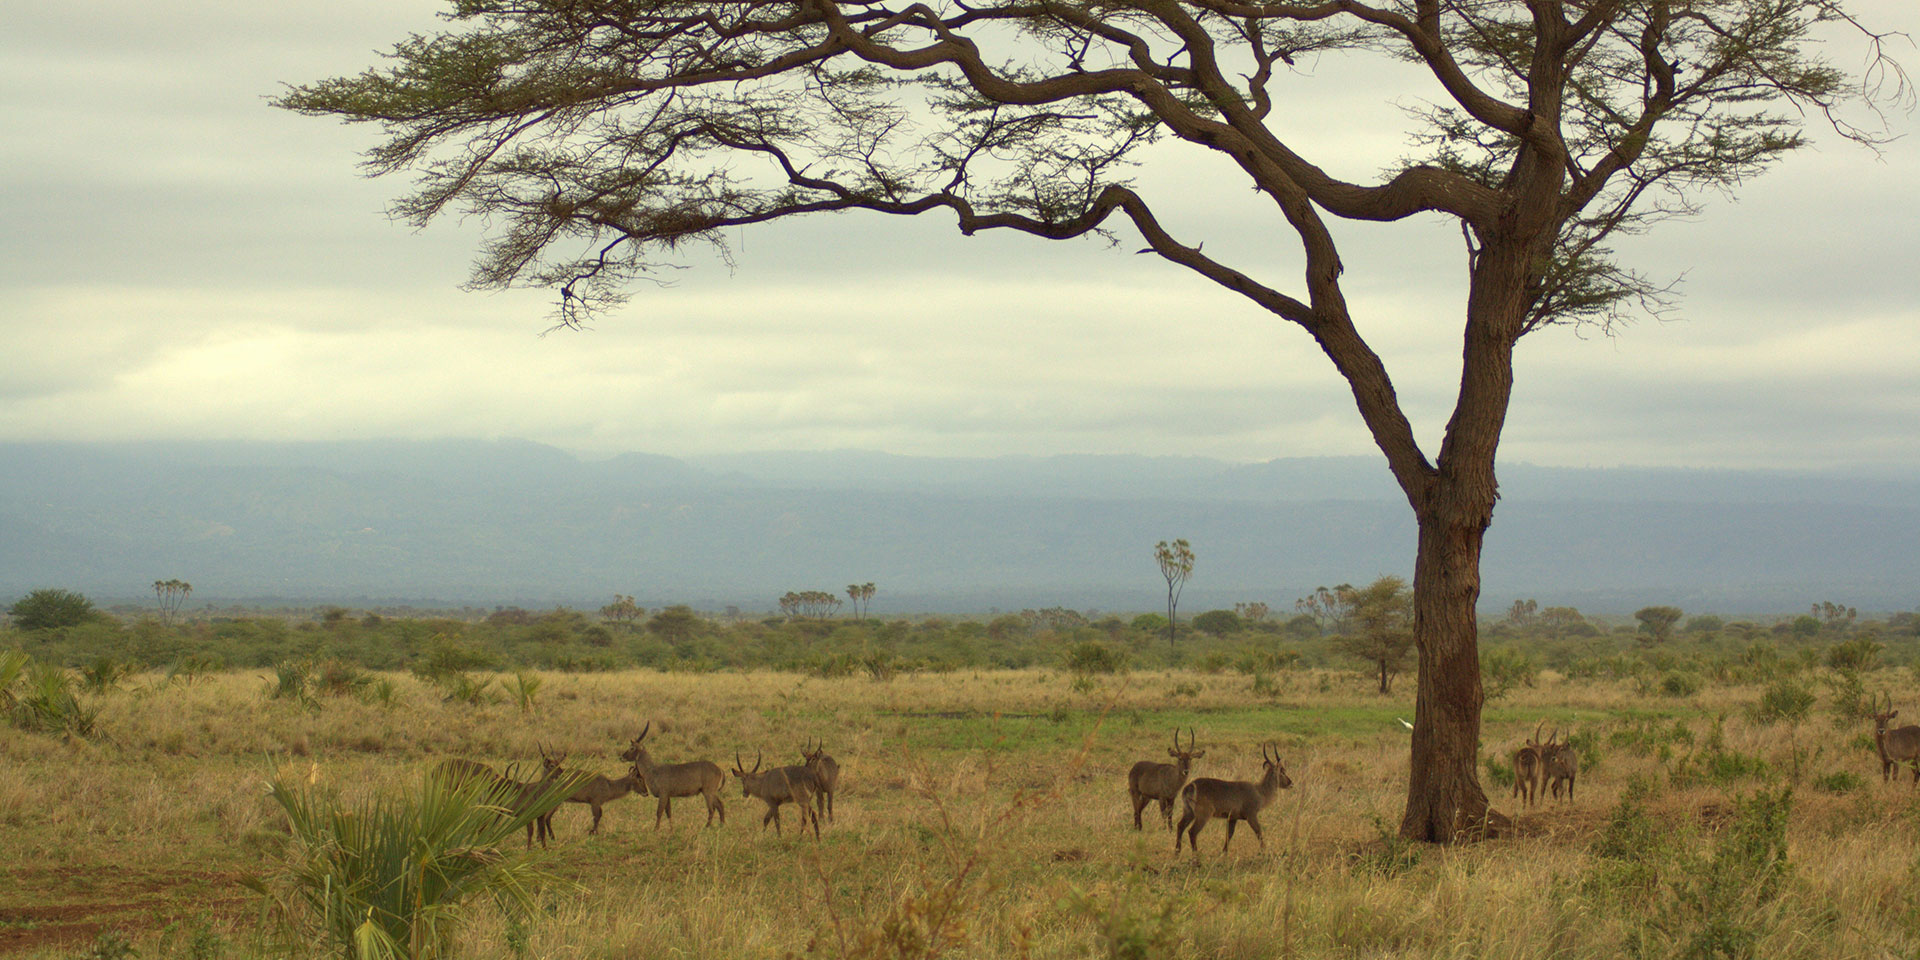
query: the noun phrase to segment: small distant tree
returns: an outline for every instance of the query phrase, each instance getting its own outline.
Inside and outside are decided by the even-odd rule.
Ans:
[[[1341,636],[1336,642],[1338,649],[1350,656],[1368,662],[1376,674],[1379,693],[1389,695],[1393,678],[1404,671],[1415,640],[1411,628],[1413,611],[1411,591],[1403,577],[1381,576],[1365,588],[1344,588],[1339,598],[1344,610],[1343,619],[1351,623],[1353,632]]]
[[[1340,596],[1355,589],[1349,584],[1343,583],[1333,588],[1320,586],[1307,596],[1296,600],[1295,607],[1300,614],[1311,617],[1321,630],[1339,633],[1345,631],[1345,608]]]
[[[1191,621],[1194,629],[1217,637],[1228,636],[1241,632],[1244,628],[1243,620],[1236,612],[1228,610],[1212,610],[1197,616]]]
[[[1538,603],[1532,599],[1516,600],[1509,609],[1506,615],[1507,622],[1517,629],[1524,630],[1534,623],[1538,609]]]
[[[1539,615],[1539,622],[1552,638],[1561,639],[1577,628],[1587,623],[1576,607],[1566,606],[1551,606],[1543,609]]]
[[[691,639],[698,627],[699,618],[687,605],[673,605],[665,608],[656,613],[646,624],[646,630],[670,642],[683,643]]]
[[[602,619],[629,629],[646,613],[645,609],[636,604],[634,596],[615,594],[616,601],[599,609],[599,614]]]
[[[153,585],[163,624],[171,625],[180,608],[192,592],[192,585],[176,578],[162,581],[156,580]]]
[[[1155,557],[1168,588],[1168,634],[1170,647],[1174,645],[1177,634],[1177,607],[1178,597],[1194,568],[1195,556],[1187,540],[1179,539],[1170,544],[1166,541],[1160,541],[1155,548]]]
[[[1822,601],[1811,605],[1810,613],[1821,620],[1825,629],[1839,631],[1847,629],[1857,617],[1857,609],[1836,604],[1829,601]]]
[[[847,595],[853,603],[852,613],[856,618],[865,619],[870,608],[870,602],[876,591],[875,583],[867,582],[863,584],[849,584],[846,589]]]
[[[1247,623],[1257,624],[1265,621],[1270,612],[1269,606],[1262,602],[1236,602],[1234,606],[1234,612],[1239,618]]]
[[[78,626],[97,616],[92,601],[80,593],[62,589],[50,588],[34,590],[14,603],[8,610],[16,627],[23,630],[36,630]]]
[[[1682,609],[1671,606],[1648,606],[1635,612],[1634,617],[1639,622],[1643,643],[1663,643],[1670,639],[1673,628],[1683,616]]]

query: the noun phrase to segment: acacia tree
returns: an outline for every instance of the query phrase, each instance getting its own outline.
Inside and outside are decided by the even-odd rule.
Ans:
[[[1168,626],[1170,647],[1174,646],[1177,636],[1177,601],[1185,583],[1191,576],[1196,559],[1187,539],[1177,539],[1170,544],[1164,540],[1157,543],[1154,552],[1156,562],[1167,584]]]
[[[289,89],[280,107],[382,125],[386,138],[367,154],[371,174],[412,171],[418,189],[397,203],[397,214],[421,224],[453,208],[492,225],[472,281],[479,287],[542,286],[557,290],[559,323],[571,326],[620,299],[673,248],[703,241],[721,250],[739,227],[825,211],[950,216],[964,234],[1010,230],[1052,240],[1137,233],[1151,254],[1211,281],[1311,335],[1343,379],[1418,522],[1414,583],[1419,678],[1403,836],[1442,841],[1482,820],[1488,804],[1476,774],[1482,700],[1475,619],[1482,542],[1496,502],[1495,454],[1511,399],[1515,346],[1524,335],[1559,323],[1609,322],[1659,297],[1662,288],[1610,258],[1613,240],[1692,207],[1701,191],[1726,190],[1803,143],[1800,126],[1870,92],[1811,52],[1819,29],[1856,25],[1838,0],[974,0],[455,0],[447,29],[398,43],[385,67]],[[1400,221],[1437,214],[1458,222],[1466,245],[1460,389],[1437,450],[1423,447],[1347,300],[1333,220]],[[1280,88],[1303,57],[1355,56],[1416,65],[1433,106],[1413,111],[1413,156],[1384,159],[1375,182],[1344,181],[1319,165]],[[1241,267],[1170,228],[1127,176],[1144,146],[1173,139],[1241,176],[1283,227]],[[1867,70],[1905,96],[1904,76],[1876,51]],[[1836,120],[1844,136],[1869,136]]]
[[[1372,666],[1375,672],[1379,694],[1390,695],[1393,678],[1404,670],[1405,661],[1414,644],[1409,626],[1414,611],[1406,580],[1386,574],[1364,588],[1340,587],[1338,601],[1342,609],[1341,621],[1353,624],[1354,632],[1341,634],[1335,645],[1343,652]]]

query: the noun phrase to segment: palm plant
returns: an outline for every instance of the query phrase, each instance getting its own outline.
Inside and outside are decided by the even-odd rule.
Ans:
[[[395,797],[373,797],[349,804],[313,787],[274,781],[269,793],[286,813],[296,843],[278,883],[254,879],[247,884],[271,899],[300,939],[328,944],[332,954],[351,960],[435,960],[453,955],[456,934],[478,901],[489,900],[520,913],[532,908],[538,890],[560,881],[534,858],[511,851],[510,843],[533,819],[557,807],[577,786],[577,777],[558,777],[525,789],[474,777],[463,782],[429,775],[417,792]]]

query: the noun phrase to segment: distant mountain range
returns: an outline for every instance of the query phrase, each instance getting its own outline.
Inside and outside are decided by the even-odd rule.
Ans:
[[[1414,532],[1409,509],[1378,458],[1302,458],[1243,465],[1192,457],[1101,456],[926,458],[853,451],[743,454],[679,459],[638,453],[591,461],[530,441],[311,443],[0,444],[0,602],[44,585],[79,589],[102,601],[141,599],[154,579],[184,578],[195,586],[193,602],[259,600],[600,606],[618,592],[649,606],[676,603],[766,611],[783,592],[876,582],[875,615],[1060,606],[1137,612],[1164,605],[1164,587],[1150,554],[1156,540],[1186,537],[1200,558],[1181,607],[1194,612],[1256,599],[1282,610],[1315,586],[1411,572]],[[1503,498],[1485,550],[1483,606],[1497,610],[1522,597],[1603,614],[1660,602],[1723,615],[1794,612],[1819,599],[1882,612],[1920,607],[1920,481],[1881,476],[1721,470],[1575,469],[1502,465]]]

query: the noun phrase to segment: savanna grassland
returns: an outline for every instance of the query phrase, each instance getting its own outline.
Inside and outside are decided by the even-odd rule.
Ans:
[[[1541,671],[1488,705],[1484,742],[1488,791],[1514,820],[1513,836],[1451,848],[1412,847],[1393,839],[1405,785],[1411,690],[1382,697],[1364,673],[1293,667],[1256,675],[1165,669],[1094,675],[1033,667],[827,678],[777,671],[493,674],[495,695],[448,700],[446,687],[394,672],[357,676],[354,695],[272,696],[286,679],[267,670],[127,675],[89,698],[90,737],[0,727],[0,952],[12,957],[242,957],[339,954],[325,942],[296,943],[245,879],[274,883],[295,845],[266,787],[275,779],[345,798],[416,791],[430,766],[449,756],[532,764],[541,746],[567,752],[569,766],[617,776],[620,751],[648,720],[654,760],[796,761],[802,740],[822,739],[843,767],[835,818],[820,837],[760,829],[761,807],[728,778],[726,825],[707,830],[698,798],[677,800],[672,825],[654,830],[654,799],[629,797],[610,804],[599,836],[586,837],[586,807],[564,805],[545,865],[562,880],[538,893],[531,917],[477,907],[457,936],[459,954],[472,957],[1629,957],[1910,957],[1920,946],[1920,792],[1882,781],[1858,694],[1886,691],[1911,705],[1912,673],[1890,667],[1833,677],[1810,665],[1785,677],[1682,686]],[[1151,805],[1144,832],[1132,829],[1124,775],[1136,759],[1164,759],[1175,726],[1197,731],[1196,776],[1257,778],[1261,743],[1277,743],[1293,783],[1263,815],[1265,850],[1244,827],[1223,856],[1220,822],[1201,835],[1199,857],[1178,855]],[[1574,738],[1584,762],[1576,798],[1518,810],[1507,795],[1505,756],[1544,718]]]

